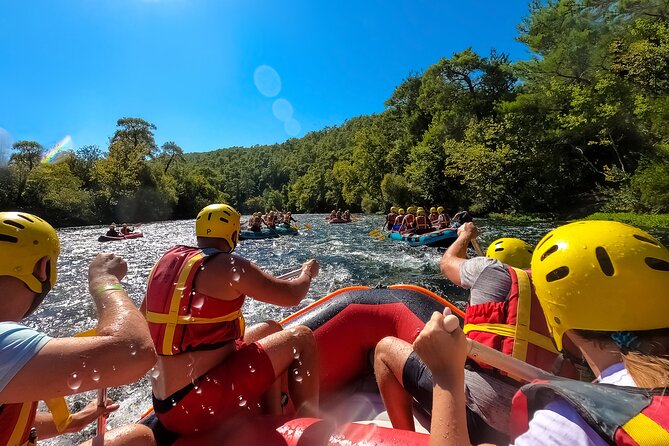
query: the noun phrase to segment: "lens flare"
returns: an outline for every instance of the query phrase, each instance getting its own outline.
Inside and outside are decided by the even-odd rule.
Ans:
[[[43,164],[50,164],[55,163],[62,160],[64,153],[68,150],[72,149],[72,139],[70,135],[67,135],[47,152],[40,162]]]

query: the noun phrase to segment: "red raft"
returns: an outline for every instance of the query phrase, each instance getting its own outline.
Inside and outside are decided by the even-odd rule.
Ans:
[[[234,433],[217,439],[216,444],[260,444],[264,446],[323,445],[371,446],[375,445],[398,446],[429,445],[429,434],[393,429],[388,421],[374,380],[371,360],[375,346],[384,337],[392,335],[412,343],[434,311],[443,311],[444,306],[454,307],[449,302],[429,290],[414,285],[395,285],[388,288],[348,287],[332,293],[282,321],[284,327],[289,328],[299,324],[308,326],[314,332],[319,350],[321,409],[325,419],[261,417],[251,418],[235,424]],[[211,434],[178,439],[174,446],[213,444]],[[424,418],[420,424],[427,425],[430,421]]]

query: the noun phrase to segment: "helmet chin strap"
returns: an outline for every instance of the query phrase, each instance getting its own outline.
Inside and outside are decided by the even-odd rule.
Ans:
[[[27,311],[22,318],[26,318],[29,316],[37,309],[51,289],[50,274],[51,269],[50,266],[50,259],[47,263],[46,276],[45,280],[40,282],[42,286],[42,291],[39,293],[35,293],[35,296],[31,305]]]

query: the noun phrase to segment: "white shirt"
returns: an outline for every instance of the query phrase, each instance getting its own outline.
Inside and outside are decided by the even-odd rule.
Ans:
[[[574,408],[561,398],[550,403],[543,409],[536,411],[530,421],[528,431],[516,438],[514,446],[533,446],[537,445],[558,446],[607,446],[607,442],[602,439],[583,419]],[[622,386],[637,387],[622,362],[609,367],[603,371],[596,382]]]

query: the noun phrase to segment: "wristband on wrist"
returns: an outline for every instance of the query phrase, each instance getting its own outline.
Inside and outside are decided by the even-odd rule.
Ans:
[[[94,289],[94,294],[97,295],[101,294],[108,291],[115,291],[124,290],[123,286],[119,283],[115,283],[113,284],[109,284],[98,287]]]

